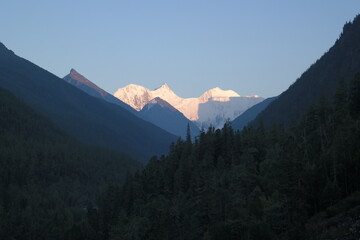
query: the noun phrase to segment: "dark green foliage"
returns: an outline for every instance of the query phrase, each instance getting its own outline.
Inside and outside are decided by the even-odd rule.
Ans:
[[[309,234],[309,239],[339,239],[348,240],[359,239],[360,231],[360,192],[355,192],[350,196],[335,204],[330,207],[325,211],[318,214],[311,219],[310,220],[307,225],[308,232],[313,234]]]
[[[182,239],[292,239],[359,239],[360,189],[360,129],[359,124],[360,110],[360,75],[355,75],[353,81],[348,81],[359,68],[359,51],[353,47],[359,43],[360,16],[345,26],[343,34],[329,52],[306,72],[291,88],[268,106],[279,119],[271,118],[256,128],[248,127],[239,132],[234,132],[228,123],[221,130],[212,128],[202,132],[193,142],[190,136],[171,145],[169,155],[151,158],[148,165],[142,170],[126,176],[125,171],[134,169],[139,166],[123,155],[106,150],[87,147],[72,139],[5,92],[0,93],[0,239]],[[25,62],[0,46],[0,54],[3,58],[1,81],[14,88],[12,80],[27,79],[28,67],[37,73],[30,78],[42,84],[30,84],[32,88],[42,88],[47,81],[58,81],[29,63],[11,66],[12,60]],[[26,81],[20,81],[26,87],[19,90],[35,107],[45,107],[38,95],[24,90],[30,83]],[[76,99],[86,108],[88,100],[96,106],[112,108],[84,97],[73,99],[69,93],[69,110]],[[55,107],[50,115],[63,118],[74,114],[81,119],[74,110],[61,115]],[[71,92],[76,90],[62,85],[56,85]],[[278,122],[287,124],[270,126],[269,122]],[[34,93],[46,94],[50,92],[39,90]],[[98,198],[106,185],[108,189]],[[96,133],[108,134],[100,129]],[[125,181],[122,186],[117,183]]]
[[[350,87],[349,92],[350,90],[349,96],[349,100],[350,112],[352,116],[352,117],[357,118],[359,117],[360,111],[360,73],[358,73],[350,84]]]
[[[97,218],[96,208],[91,207],[105,189],[108,182],[123,183],[127,173],[139,168],[140,164],[131,159],[127,156],[110,150],[86,146],[73,139],[53,125],[50,121],[38,114],[6,91],[0,89],[0,239],[91,239],[100,234],[99,225]]]
[[[358,126],[359,116],[356,112],[355,98],[357,75],[349,89],[344,81],[340,81],[333,100],[329,101],[324,97],[301,118],[287,127],[275,126],[267,131],[263,128],[245,128],[240,132],[234,132],[227,123],[222,130],[210,129],[203,133],[192,143],[189,137],[186,141],[180,140],[172,146],[169,155],[159,158],[152,158],[147,166],[143,170],[128,178],[117,199],[112,205],[108,205],[103,209],[117,209],[116,223],[111,224],[109,239],[317,239],[325,236],[329,239],[341,238],[340,230],[333,234],[324,234],[327,228],[322,224],[347,209],[353,208],[353,217],[358,211],[359,201],[342,200],[360,190],[360,130]],[[356,226],[356,216],[354,221],[347,219],[348,226]],[[316,217],[324,212],[328,214],[323,217]],[[358,236],[354,230],[351,236]]]

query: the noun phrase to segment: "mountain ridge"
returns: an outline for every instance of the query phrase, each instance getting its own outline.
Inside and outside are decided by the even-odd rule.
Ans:
[[[259,103],[254,105],[253,106],[249,108],[239,116],[232,121],[231,124],[232,128],[235,130],[241,130],[246,126],[260,114],[270,103],[274,101],[277,97],[270,97]]]
[[[177,111],[177,109],[176,109],[171,105],[167,102],[159,97],[155,97],[155,98],[149,101],[144,107],[149,106],[148,109],[150,106],[151,105],[158,104],[159,106],[168,108],[173,111]]]
[[[70,73],[62,79],[90,95],[121,106],[128,110],[136,116],[157,126],[168,132],[177,136],[185,138],[186,134],[187,125],[190,125],[191,134],[196,137],[199,133],[199,129],[181,113],[166,101],[158,97],[151,100],[144,106],[142,110],[138,112],[130,106],[118,99],[108,93],[86,78],[75,70],[71,69]],[[159,88],[158,91],[168,91],[170,90],[168,86],[164,85]]]
[[[191,121],[196,121],[199,126],[205,127],[212,125],[218,128],[222,126],[228,119],[232,120],[244,111],[249,107],[263,100],[264,99],[256,95],[246,96],[241,96],[233,90],[223,90],[218,87],[210,89],[197,98],[182,98],[172,91],[170,87],[166,83],[153,90],[151,90],[140,85],[134,84],[130,84],[122,88],[119,88],[114,94],[114,96],[126,103],[138,111],[139,111],[150,101],[155,97],[159,97],[169,103]],[[211,109],[215,102],[222,102],[222,104],[215,104],[217,108]],[[205,107],[206,111],[200,109]],[[233,101],[236,99],[240,101]]]
[[[139,112],[140,116],[141,116],[146,120],[157,125],[167,131],[175,135],[179,136],[183,139],[186,139],[187,133],[187,128],[189,127],[191,137],[195,137],[198,136],[200,132],[199,128],[191,121],[188,119],[179,111],[170,104],[164,100],[159,97],[156,97],[148,102]]]
[[[127,110],[132,113],[132,114],[137,115],[137,111],[133,111],[135,110],[127,104],[110,94],[98,86],[81,74],[74,69],[72,67],[69,74],[63,77],[63,80],[73,85],[92,96],[95,97],[99,98],[111,103],[116,104]]]
[[[292,120],[299,118],[302,114],[306,112],[311,105],[317,103],[320,97],[324,97],[331,98],[334,94],[342,79],[347,83],[351,80],[356,73],[360,71],[360,15],[357,15],[352,22],[349,22],[344,25],[343,30],[339,37],[331,47],[314,63],[286,90],[266,108],[265,108],[251,124],[255,126],[262,122],[266,128],[275,123],[288,125]]]
[[[73,86],[49,72],[29,61],[17,56],[3,45],[0,49],[0,86],[6,89],[25,102],[34,109],[47,117],[66,132],[79,140],[91,145],[106,147],[127,153],[132,156],[144,162],[146,162],[151,156],[168,152],[170,143],[176,140],[175,136],[152,124],[139,118],[117,105],[93,97]]]
[[[128,174],[142,168],[143,165],[123,153],[105,148],[90,146],[79,141],[58,127],[48,118],[29,106],[9,91],[0,87],[0,177],[1,181],[0,188],[0,217],[1,221],[0,228],[0,239],[69,239],[69,232],[75,227],[87,220],[86,215],[78,212],[86,213],[87,204],[96,202],[99,197],[108,186],[110,182],[120,184],[124,182]],[[58,232],[49,226],[53,225],[56,212],[66,213],[66,217],[57,222],[57,226],[66,226]]]

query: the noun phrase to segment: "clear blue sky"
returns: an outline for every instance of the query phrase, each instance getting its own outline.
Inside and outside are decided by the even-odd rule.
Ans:
[[[151,0],[131,0],[127,1],[115,0],[63,0],[59,1],[41,0],[0,0],[0,41],[17,54],[37,64],[60,77],[65,76],[72,67],[109,92],[114,93],[116,89],[131,83],[139,84],[152,89],[166,82],[181,97],[196,97],[211,88],[233,89],[241,95],[256,94],[266,97],[278,95],[292,83],[333,44],[340,34],[344,23],[353,19],[360,11],[360,0],[275,0],[271,1],[265,0],[239,0],[235,1],[227,0],[209,1],[201,0],[169,0],[165,1]]]

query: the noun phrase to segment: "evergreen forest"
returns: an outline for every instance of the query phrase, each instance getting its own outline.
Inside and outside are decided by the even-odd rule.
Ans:
[[[198,136],[191,136],[189,124],[185,138],[179,138],[133,114],[134,110],[130,110],[87,94],[47,71],[20,57],[0,43],[0,240],[180,240],[360,240],[360,14],[352,22],[346,23],[336,43],[285,91],[275,98],[266,100],[232,122],[226,123],[222,129],[211,128],[201,130]],[[179,124],[168,122],[179,128]]]
[[[171,145],[169,154],[151,158],[148,164],[144,167],[126,155],[105,148],[91,147],[79,142],[5,90],[0,91],[0,239],[91,239],[95,240],[138,239],[317,239],[357,239],[360,235],[360,74],[356,74],[350,83],[340,79],[338,88],[332,98],[323,97],[300,118],[288,125],[274,125],[269,128],[251,126],[235,132],[229,122],[221,129],[209,128],[193,140],[188,132],[186,139],[179,139]]]
[[[314,105],[299,119],[288,126],[274,125],[270,128],[258,127],[250,127],[234,132],[228,123],[221,129],[210,128],[203,132],[193,142],[190,136],[173,144],[167,156],[153,157],[144,169],[128,176],[123,186],[109,188],[103,197],[103,204],[98,211],[112,213],[106,221],[109,225],[102,229],[97,226],[99,235],[108,239],[252,239],[358,239],[360,235],[360,148],[360,73],[348,84],[341,80],[333,98],[321,97],[318,103]]]
[[[229,121],[222,129],[209,128],[201,131],[198,136],[191,136],[189,127],[185,139],[173,136],[140,119],[117,106],[89,96],[33,64],[20,58],[0,44],[0,83],[5,89],[0,88],[0,239],[21,240],[118,240],[122,239],[227,240],[237,239],[254,240],[313,240],[360,239],[360,73],[354,74],[359,71],[360,55],[359,47],[360,17],[356,16],[353,23],[345,24],[343,33],[332,48],[303,74],[290,88],[273,101],[246,127],[235,131]],[[133,154],[138,160],[149,163],[144,166],[126,154]],[[147,158],[151,154],[167,153]]]
[[[127,173],[140,168],[141,164],[127,156],[111,150],[97,147],[91,147],[81,143],[64,133],[51,122],[27,106],[10,93],[0,88],[0,239],[48,240],[53,239],[76,239],[80,232],[93,236],[88,223],[88,208],[94,206],[109,184],[121,184],[126,177]],[[82,239],[86,239],[86,235],[81,235]]]

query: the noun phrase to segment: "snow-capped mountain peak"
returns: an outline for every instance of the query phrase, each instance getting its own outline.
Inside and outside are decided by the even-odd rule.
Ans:
[[[161,94],[162,95],[170,97],[178,97],[171,89],[166,83],[160,86],[161,87],[154,89],[156,90],[150,91],[155,95],[159,95],[159,98]]]
[[[119,88],[114,94],[114,96],[120,99],[124,102],[128,104],[138,111],[139,111],[151,100],[158,97],[164,100],[174,106],[180,103],[182,99],[173,92],[169,86],[166,83],[161,86],[153,91],[142,86],[134,84],[130,84],[122,88]]]
[[[138,111],[139,111],[153,98],[150,90],[142,86],[134,84],[130,84],[122,88],[118,89],[114,94],[114,96],[126,103]]]
[[[221,102],[229,101],[230,99],[230,97],[240,97],[240,95],[234,91],[232,90],[223,90],[218,87],[206,91],[203,95],[202,94],[199,98],[200,103],[204,103],[208,101],[208,100],[223,101]]]
[[[213,127],[219,127],[228,119],[232,120],[239,115],[249,107],[263,100],[262,98],[250,97],[241,97],[239,94],[232,90],[223,90],[218,87],[209,90],[197,98],[182,98],[176,95],[166,83],[153,91],[138,85],[131,84],[117,90],[114,95],[116,97],[128,104],[138,111],[139,111],[148,103],[152,101],[159,101],[156,98],[163,100],[179,111],[190,120],[200,122],[201,126],[203,122],[207,125],[213,123],[212,121],[216,119],[216,125],[214,121]]]
[[[125,91],[134,93],[138,94],[142,92],[146,91],[146,88],[140,85],[134,84],[130,84],[124,87],[124,89]]]
[[[211,96],[212,97],[240,97],[240,95],[234,91],[232,90],[222,90],[221,88],[217,87],[214,88],[209,90],[204,93],[207,94]]]
[[[155,91],[161,89],[168,90],[172,91],[171,90],[167,83],[163,83],[165,84],[162,84],[159,88],[155,89]]]
[[[181,98],[175,94],[167,84],[163,84],[162,86],[158,88],[153,91],[151,91],[154,98],[157,97],[159,97],[174,106],[179,104],[182,100],[182,98]]]

